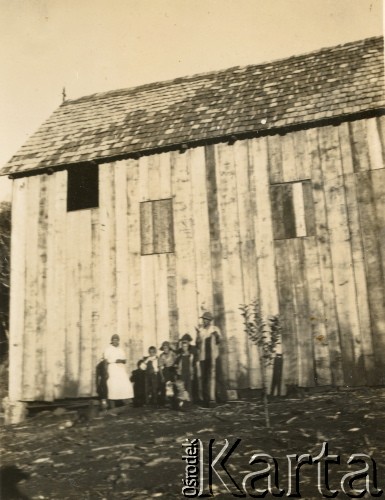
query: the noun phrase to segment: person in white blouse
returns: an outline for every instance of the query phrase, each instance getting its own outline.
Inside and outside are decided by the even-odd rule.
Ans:
[[[133,389],[126,370],[126,356],[124,351],[120,346],[119,348],[120,339],[119,335],[115,334],[111,338],[111,343],[104,352],[103,358],[107,366],[108,379],[107,377],[108,398],[111,408],[115,407],[115,402],[119,400],[127,404],[129,400],[133,398]]]

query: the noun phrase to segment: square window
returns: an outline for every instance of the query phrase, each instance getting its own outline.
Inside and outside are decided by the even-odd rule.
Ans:
[[[91,165],[76,166],[68,169],[67,198],[67,211],[73,211],[85,209],[95,208],[99,207],[98,179],[99,170],[97,165],[89,164]]]
[[[140,216],[141,238],[141,254],[145,255],[165,253],[169,253],[174,252],[173,218],[172,207],[172,199],[163,199],[159,200],[149,201],[140,203]]]

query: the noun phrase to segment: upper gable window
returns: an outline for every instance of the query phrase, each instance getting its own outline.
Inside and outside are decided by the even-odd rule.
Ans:
[[[99,206],[98,179],[98,165],[83,165],[81,166],[76,166],[68,169],[67,198],[67,211],[73,211],[85,209],[96,208]]]
[[[165,253],[169,253],[174,252],[173,218],[172,205],[172,199],[162,199],[160,200],[141,202],[140,207],[141,248],[141,255],[145,255]]]
[[[272,212],[274,240],[286,239],[309,236],[313,236],[316,234],[315,227],[315,222],[314,207],[312,193],[312,185],[310,179],[305,181],[276,184],[270,185],[270,193]]]

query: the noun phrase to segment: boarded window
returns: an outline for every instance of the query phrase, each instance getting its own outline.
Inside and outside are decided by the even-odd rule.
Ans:
[[[315,235],[315,230],[314,207],[312,195],[312,186],[310,180],[298,182],[270,185],[270,193],[272,210],[274,239],[285,239]]]
[[[174,251],[173,221],[172,206],[172,199],[154,200],[140,203],[141,240],[141,254],[144,255],[164,253],[169,253]]]
[[[68,169],[67,200],[67,210],[72,211],[85,209],[96,208],[99,206],[98,179],[98,165],[84,165],[82,166],[78,166]]]

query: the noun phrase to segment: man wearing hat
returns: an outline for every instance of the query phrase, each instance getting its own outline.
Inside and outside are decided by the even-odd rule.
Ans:
[[[202,324],[196,329],[197,333],[196,345],[198,349],[200,376],[200,392],[201,398],[206,404],[212,401],[216,401],[217,385],[217,379],[219,372],[219,346],[222,337],[219,328],[213,324],[213,315],[207,311],[201,316]]]

